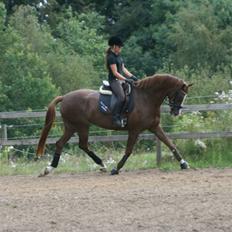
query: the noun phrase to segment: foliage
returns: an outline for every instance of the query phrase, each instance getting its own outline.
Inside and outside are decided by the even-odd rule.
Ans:
[[[220,26],[218,16],[214,12],[214,5],[207,2],[200,4],[190,4],[185,7],[181,8],[175,16],[175,21],[171,27],[172,33],[169,34],[169,39],[176,46],[176,51],[171,55],[171,59],[174,63],[176,67],[182,67],[186,65],[191,69],[195,70],[201,69],[205,70],[209,69],[213,73],[225,65],[229,65],[231,60],[231,50],[230,52],[231,42],[228,43],[224,40],[232,41],[231,24],[225,25],[223,29]]]
[[[35,53],[33,46],[33,44],[25,40],[16,29],[9,25],[0,35],[1,47],[0,51],[1,55],[0,66],[0,80],[3,86],[4,86],[2,94],[7,95],[7,100],[1,106],[1,110],[18,110],[30,108],[43,108],[47,104],[47,100],[58,93],[54,85],[52,84],[51,79],[47,71],[47,65],[39,53]],[[32,40],[34,44],[38,44],[33,38]]]
[[[73,16],[70,11],[70,17],[67,19],[64,18],[58,25],[56,29],[56,34],[59,39],[66,45],[69,51],[81,57],[86,60],[86,64],[85,68],[86,72],[84,73],[85,77],[79,79],[84,79],[95,80],[91,83],[94,83],[95,85],[99,84],[99,76],[105,74],[104,69],[104,55],[105,45],[103,37],[100,35],[98,35],[98,31],[102,29],[101,28],[102,17],[101,17],[95,13],[91,13],[81,14],[77,17]],[[96,70],[89,74],[87,71],[92,64]],[[78,64],[79,62],[74,61]]]
[[[178,143],[178,145],[181,149],[186,151],[185,157],[190,164],[191,168],[198,168],[219,167],[221,168],[232,167],[231,141],[227,141],[224,143],[220,140],[207,141],[207,147],[206,151],[201,149],[192,142],[190,147],[189,144]],[[24,157],[28,157],[28,150],[24,150],[24,155],[20,158],[15,159],[12,155],[13,151],[11,148],[0,151],[0,175],[32,175],[37,176],[43,171],[47,164],[51,159],[50,155],[41,160],[36,162],[30,161]],[[144,152],[131,156],[122,171],[142,170],[143,169],[159,168],[164,171],[175,170],[179,170],[179,164],[169,155],[163,153],[162,164],[157,168],[154,150],[151,152]],[[72,150],[67,153],[65,151],[61,158],[59,166],[54,172],[54,174],[65,173],[77,173],[91,171],[95,172],[99,170],[99,168],[90,158],[79,153],[78,155],[71,155]],[[115,166],[122,156],[122,150],[115,152],[112,156],[112,151],[108,148],[101,156],[107,166],[108,173]]]
[[[140,78],[159,72],[171,73],[194,84],[185,103],[194,104],[230,101],[230,95],[232,71],[232,9],[230,0],[185,1],[181,0],[174,1],[170,0],[127,1],[71,0],[67,1],[53,0],[5,0],[0,2],[0,111],[44,109],[54,96],[81,88],[92,88],[97,89],[102,79],[107,79],[107,74],[104,62],[105,51],[107,47],[107,40],[110,35],[120,35],[126,43],[122,51],[126,66],[131,72]],[[231,112],[219,112],[187,114],[176,120],[165,115],[162,120],[163,125],[168,124],[167,131],[187,130],[191,131],[225,129],[230,129]],[[41,127],[41,120],[39,128],[22,128],[22,126],[35,122],[31,120],[11,120],[7,122],[10,126],[18,123],[20,127],[12,129],[8,134],[13,137],[26,136],[37,136]],[[195,149],[195,143],[183,143],[190,151]],[[61,126],[56,126],[54,131],[61,134]],[[142,147],[151,147],[151,143],[143,143]],[[224,121],[225,123],[219,125],[217,121]]]

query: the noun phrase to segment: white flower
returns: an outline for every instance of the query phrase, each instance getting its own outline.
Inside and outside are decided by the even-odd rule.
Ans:
[[[89,166],[91,170],[94,170],[99,166],[95,163],[91,163]]]
[[[148,161],[146,159],[143,163],[144,166],[147,165]]]
[[[16,168],[17,165],[11,160],[10,159],[10,164],[12,168]]]
[[[223,99],[227,97],[226,96],[225,91],[221,91],[223,92],[219,95],[219,99]]]
[[[117,162],[110,157],[109,160],[106,161],[107,164],[113,164]]]
[[[7,148],[7,152],[9,152],[15,148],[12,146],[8,146]]]
[[[194,145],[200,148],[205,149],[207,148],[207,147],[205,143],[199,139],[197,139],[194,144],[196,144]]]
[[[40,8],[44,5],[43,4],[41,1],[38,5],[39,9]]]
[[[194,111],[193,110],[192,115],[197,115],[202,114],[198,111]]]

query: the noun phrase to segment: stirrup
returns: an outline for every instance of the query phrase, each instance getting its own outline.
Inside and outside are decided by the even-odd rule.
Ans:
[[[112,119],[112,121],[113,125],[114,125],[121,128],[122,126],[123,128],[122,120],[120,116],[114,116]]]
[[[124,128],[127,124],[127,118],[126,117],[122,117],[121,120],[121,125],[123,126],[120,126]]]
[[[114,121],[112,122],[114,126],[116,126],[122,128],[123,126],[121,122],[121,120],[119,121]]]

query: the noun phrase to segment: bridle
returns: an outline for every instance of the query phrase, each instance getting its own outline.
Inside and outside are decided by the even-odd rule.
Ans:
[[[170,107],[174,109],[179,110],[185,108],[182,105],[186,96],[187,96],[187,91],[186,93],[183,89],[184,85],[182,87],[174,92],[173,96],[169,97],[169,101],[167,102],[166,102]],[[181,100],[178,104],[178,99],[182,99]]]

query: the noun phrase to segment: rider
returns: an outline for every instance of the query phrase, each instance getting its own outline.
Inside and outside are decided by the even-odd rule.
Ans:
[[[137,78],[133,75],[126,69],[122,58],[120,54],[121,52],[121,48],[123,47],[123,43],[121,39],[120,38],[116,36],[112,36],[108,41],[109,48],[107,49],[106,56],[106,63],[108,71],[108,77],[111,88],[117,99],[117,102],[113,112],[113,118],[112,116],[113,123],[115,126],[122,127],[121,110],[123,106],[125,100],[125,96],[121,83],[126,81],[127,82],[133,85],[133,81],[137,81]]]

